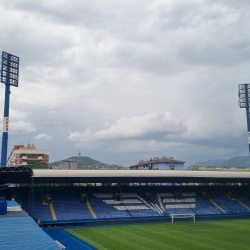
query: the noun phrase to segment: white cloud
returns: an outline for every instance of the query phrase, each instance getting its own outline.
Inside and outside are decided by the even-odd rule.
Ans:
[[[53,139],[52,138],[52,135],[47,135],[49,134],[41,133],[43,134],[39,134],[34,138],[36,139],[49,140]]]
[[[15,109],[11,109],[9,110],[10,124],[9,129],[9,133],[16,133],[14,134],[22,133],[31,133],[36,131],[36,129],[35,125],[30,122],[29,115],[30,117],[30,113],[25,112],[16,110]],[[1,117],[0,119],[2,123],[3,118]]]
[[[27,120],[25,121],[29,120],[29,117],[30,113],[24,112],[23,111],[15,110],[11,108],[10,107],[9,114],[10,120],[13,122],[17,122],[21,120]],[[1,116],[0,118],[1,122],[3,119]]]
[[[68,139],[72,141],[79,141],[86,142],[114,140],[125,140],[132,139],[161,141],[172,142],[181,140],[186,142],[190,141],[199,140],[225,138],[229,136],[238,137],[242,134],[242,130],[237,129],[242,126],[241,120],[233,119],[233,117],[237,117],[237,114],[233,114],[225,119],[218,116],[215,121],[211,122],[210,116],[205,115],[201,120],[200,114],[198,117],[195,115],[189,119],[178,118],[174,117],[172,113],[168,112],[164,112],[160,113],[150,113],[143,116],[133,116],[129,118],[124,117],[116,121],[107,128],[95,131],[88,128],[82,132],[70,132]],[[231,117],[233,121],[229,121]]]
[[[171,134],[181,134],[185,132],[186,128],[184,122],[179,119],[175,118],[169,111],[165,113],[150,113],[143,116],[133,116],[129,118],[124,117],[118,120],[112,125],[107,129],[99,130],[101,131],[94,132],[88,129],[82,132],[78,132],[78,131],[74,133],[70,132],[69,139],[73,141],[85,141],[102,140],[106,140],[138,138],[142,138],[154,136],[165,136]]]
[[[26,112],[15,110],[10,108],[9,115],[11,120],[14,121],[24,120],[28,120],[28,116],[31,114]]]
[[[12,133],[20,133],[20,132],[24,133],[28,133],[35,132],[36,130],[35,126],[31,123],[23,121],[23,120],[15,122],[11,122],[11,119],[10,121],[9,132]]]

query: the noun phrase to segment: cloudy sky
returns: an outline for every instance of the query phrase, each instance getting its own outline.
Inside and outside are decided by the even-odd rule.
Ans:
[[[15,144],[32,143],[38,148],[50,150],[50,161],[60,160],[77,154],[80,148],[82,154],[104,162],[128,166],[155,156],[172,156],[176,159],[186,161],[186,166],[196,162],[211,159],[226,159],[236,156],[244,156],[248,154],[248,148],[245,109],[239,109],[237,93],[238,84],[250,82],[250,36],[249,27],[250,3],[246,0],[165,0],[160,1],[138,0],[134,1],[96,0],[89,1],[83,0],[68,1],[64,0],[43,1],[25,0],[0,1],[0,50],[16,55],[20,57],[20,80],[18,88],[11,87],[10,114],[9,153]],[[0,110],[3,114],[4,94],[4,84],[0,84]]]

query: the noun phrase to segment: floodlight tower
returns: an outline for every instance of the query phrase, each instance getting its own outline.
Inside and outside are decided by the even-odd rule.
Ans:
[[[19,75],[19,57],[13,55],[5,52],[2,52],[1,73],[1,82],[5,84],[5,96],[4,109],[3,130],[2,141],[1,162],[1,166],[6,166],[7,160],[7,151],[8,142],[9,120],[9,107],[10,91],[10,87],[11,85],[17,87],[18,87]]]
[[[240,108],[245,108],[246,110],[247,125],[248,133],[249,152],[249,157],[250,155],[250,120],[249,116],[250,98],[250,83],[246,83],[244,84],[240,84],[238,85],[239,93],[238,91],[239,100],[239,104]]]

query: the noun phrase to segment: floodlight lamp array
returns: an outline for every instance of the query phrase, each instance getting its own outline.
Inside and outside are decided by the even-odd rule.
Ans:
[[[247,84],[239,84],[238,87],[239,91],[238,89],[239,104],[240,108],[246,108],[250,107],[250,84],[246,83]]]
[[[19,57],[13,55],[2,51],[1,73],[1,82],[3,83],[17,87],[18,87],[19,73]]]

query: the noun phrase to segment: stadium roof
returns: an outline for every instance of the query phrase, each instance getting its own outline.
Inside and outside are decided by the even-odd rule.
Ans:
[[[32,181],[36,183],[246,183],[250,182],[250,171],[245,171],[234,172],[228,171],[203,171],[181,170],[62,170],[40,169],[31,169],[26,167],[20,171],[16,172],[11,168],[6,172],[7,168],[4,168],[5,173],[0,171],[0,183],[31,183]],[[18,170],[20,169],[14,168]]]
[[[33,181],[43,183],[41,182],[62,183],[92,183],[112,183],[119,182],[124,183],[128,182],[141,183],[153,182],[186,183],[203,183],[201,182],[207,183],[211,182],[216,183],[225,183],[250,182],[250,172],[234,172],[222,171],[218,172],[208,171],[199,171],[165,170],[52,170],[34,169]]]
[[[33,171],[30,167],[26,166],[20,166],[18,167],[0,167],[0,183],[22,183],[27,181],[33,175]]]
[[[204,167],[195,166],[194,165],[193,170],[198,171],[230,171],[239,172],[239,171],[246,172],[250,172],[250,168],[242,167],[236,167],[238,168],[232,167],[214,167],[210,166]]]

